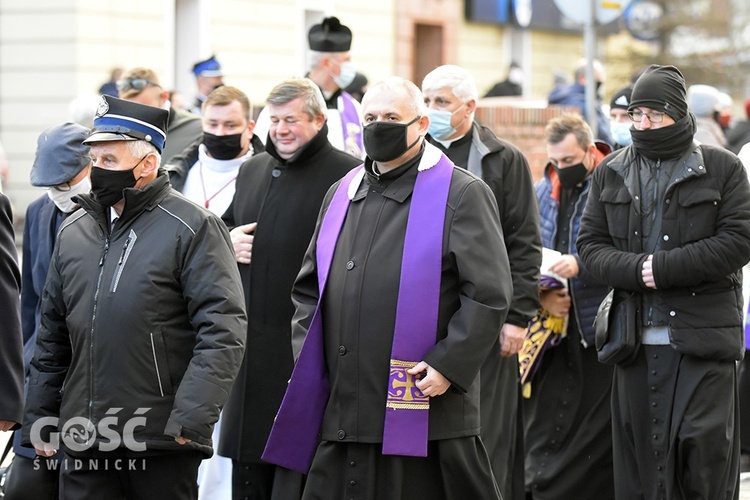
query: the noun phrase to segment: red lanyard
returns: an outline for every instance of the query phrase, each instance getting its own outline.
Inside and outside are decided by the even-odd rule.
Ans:
[[[226,183],[212,195],[209,198],[206,193],[205,184],[203,176],[202,167],[202,162],[199,162],[199,171],[205,204],[205,208],[209,208],[210,201],[216,197],[219,194],[226,188],[236,180],[237,176],[236,175]]]

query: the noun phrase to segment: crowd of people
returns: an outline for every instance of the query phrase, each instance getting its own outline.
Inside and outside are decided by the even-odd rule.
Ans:
[[[425,76],[420,86],[396,76],[368,85],[351,61],[352,30],[331,16],[309,30],[311,61],[308,75],[279,82],[270,92],[256,123],[248,95],[225,82],[216,56],[194,65],[199,94],[191,112],[167,104],[173,97],[152,69],[140,67],[114,74],[100,97],[91,127],[75,123],[53,124],[39,135],[30,183],[47,190],[26,212],[20,270],[8,200],[0,194],[1,355],[0,431],[13,430],[14,461],[3,485],[6,500],[106,499],[439,499],[536,500],[737,499],[744,442],[740,418],[748,369],[737,370],[746,348],[743,268],[750,260],[750,183],[740,156],[750,155],[746,122],[730,129],[721,92],[707,85],[687,85],[678,67],[651,65],[611,96],[608,109],[598,105],[597,131],[585,122],[585,65],[576,68],[573,82],[556,88],[548,101],[580,109],[549,120],[544,135],[548,164],[536,183],[523,152],[474,118],[480,94],[471,73],[456,65],[442,65]],[[605,363],[595,324],[610,294],[633,305],[636,344],[624,361]],[[516,63],[489,95],[519,95],[524,75]],[[611,322],[625,322],[624,308],[611,303]],[[597,61],[593,75],[601,84],[605,68]],[[362,96],[348,93],[356,81]]]

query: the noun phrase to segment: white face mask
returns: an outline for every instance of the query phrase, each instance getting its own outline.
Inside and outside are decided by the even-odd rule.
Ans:
[[[509,71],[508,80],[510,82],[518,85],[522,85],[523,81],[523,71],[519,68],[514,68]]]
[[[91,192],[91,185],[89,177],[85,176],[81,181],[76,184],[71,186],[70,190],[66,191],[60,191],[54,188],[49,188],[47,192],[48,196],[62,212],[67,213],[72,212],[75,208],[77,204],[70,199],[80,194],[85,194]]]
[[[356,75],[356,67],[350,62],[346,61],[340,63],[340,73],[337,77],[336,75],[331,75],[334,81],[339,88],[344,89],[349,86],[353,82]]]

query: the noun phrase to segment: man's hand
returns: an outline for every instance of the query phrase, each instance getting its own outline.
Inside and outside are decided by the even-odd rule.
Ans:
[[[567,289],[552,289],[541,292],[540,301],[542,308],[554,316],[561,317],[567,316],[569,312],[571,304],[571,300]]]
[[[56,454],[57,450],[53,448],[52,443],[43,443],[43,448],[36,448],[35,446],[35,451],[38,456],[46,457],[50,457]]]
[[[250,264],[251,260],[252,248],[254,238],[253,234],[257,226],[257,222],[247,224],[235,227],[230,233],[231,240],[233,245],[236,261],[241,264]]]
[[[513,324],[506,323],[501,328],[499,336],[501,347],[501,356],[511,356],[520,352],[523,345],[527,329]]]
[[[432,397],[441,395],[447,391],[451,384],[442,374],[423,361],[420,362],[406,372],[411,375],[416,375],[422,372],[426,372],[426,375],[420,380],[416,381],[416,386],[425,396]]]
[[[12,427],[17,423],[10,421],[4,420],[0,420],[0,431],[8,431],[12,429]]]
[[[653,256],[649,255],[642,265],[642,279],[645,285],[650,288],[656,289],[655,281],[653,273],[652,260]]]
[[[191,442],[191,440],[181,436],[176,438],[175,439],[175,440],[178,444],[183,445],[184,445]]]
[[[568,279],[577,276],[579,272],[579,268],[576,257],[570,254],[563,254],[560,259],[555,262],[550,266],[549,270],[564,278]]]

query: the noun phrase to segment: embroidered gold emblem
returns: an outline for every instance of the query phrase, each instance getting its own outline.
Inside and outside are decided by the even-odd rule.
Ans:
[[[390,371],[388,397],[386,407],[394,409],[404,409],[429,410],[429,397],[425,396],[416,386],[416,382],[422,377],[422,374],[416,375],[411,375],[406,371],[414,366],[418,363],[391,359],[390,362]]]

